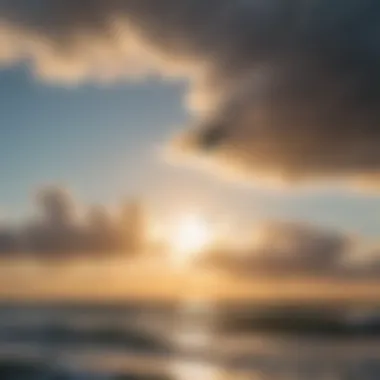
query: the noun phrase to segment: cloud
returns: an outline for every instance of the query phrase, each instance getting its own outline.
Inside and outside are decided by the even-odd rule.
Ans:
[[[132,257],[145,252],[158,253],[157,249],[166,249],[165,242],[151,240],[149,215],[143,203],[137,200],[131,200],[120,203],[115,212],[102,205],[86,205],[66,189],[59,186],[46,186],[37,191],[34,200],[34,214],[17,224],[4,221],[0,226],[0,256],[7,258],[31,257],[64,259],[81,257],[106,258],[111,256]],[[232,275],[240,276],[270,274],[283,275],[296,274],[311,275],[358,276],[371,277],[380,275],[380,244],[361,237],[302,222],[274,220],[260,223],[252,228],[252,233],[248,243],[242,235],[241,242],[218,243],[206,250],[194,264],[224,271]]]
[[[85,206],[76,201],[71,193],[60,187],[53,186],[41,189],[37,194],[35,202],[37,211],[31,219],[17,226],[11,226],[3,225],[0,229],[0,253],[6,256],[19,254],[40,257],[55,257],[80,256],[84,254],[93,255],[110,255],[114,254],[123,255],[131,255],[142,250],[147,242],[145,212],[140,202],[130,201],[120,208],[119,213],[113,214],[104,206]]]
[[[288,267],[314,270],[330,270],[339,265],[343,256],[349,252],[352,243],[346,235],[331,231],[301,224],[286,222],[272,222],[261,225],[256,231],[253,244],[257,259],[260,265],[272,267],[277,266],[283,269]]]
[[[274,179],[288,182],[331,179],[378,184],[380,169],[380,73],[380,6],[377,0],[208,0],[83,0],[0,0],[0,62],[4,65],[26,63],[35,75],[43,79],[76,83],[82,80],[107,81],[124,77],[133,78],[147,75],[182,76],[190,81],[189,103],[193,108],[196,127],[180,138],[181,143],[175,145],[180,151],[216,164],[223,171],[239,172],[255,179]]]
[[[378,260],[379,245],[375,242],[371,246],[366,239],[341,232],[299,222],[271,221],[259,225],[254,228],[251,241],[243,249],[235,250],[230,248],[226,250],[220,249],[211,250],[203,261],[203,265],[220,269],[232,275],[243,276],[274,274],[279,275],[317,275],[359,277],[377,276],[380,274]]]

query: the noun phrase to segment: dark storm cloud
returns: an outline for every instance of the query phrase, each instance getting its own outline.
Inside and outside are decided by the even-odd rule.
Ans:
[[[106,208],[102,206],[85,206],[76,201],[71,193],[59,187],[47,187],[38,192],[35,202],[36,212],[33,218],[17,226],[9,226],[5,223],[0,229],[0,253],[4,255],[17,254],[53,257],[79,256],[84,254],[93,255],[102,255],[113,254],[126,255],[135,253],[144,247],[145,226],[145,216],[141,205],[137,202],[130,202],[121,207],[118,213],[113,214]]]
[[[190,97],[192,104],[207,112],[207,119],[197,113],[199,126],[181,138],[176,148],[218,163],[220,168],[243,172],[256,179],[277,178],[287,181],[295,180],[337,178],[376,183],[380,173],[380,69],[380,3],[376,0],[89,0],[82,1],[65,0],[0,0],[1,24],[0,55],[4,64],[26,61],[37,76],[51,80],[76,81],[89,79],[108,80],[123,76],[146,75],[159,72],[169,76],[182,75],[192,82]]]

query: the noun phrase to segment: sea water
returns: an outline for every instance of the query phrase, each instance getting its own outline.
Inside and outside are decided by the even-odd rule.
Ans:
[[[230,306],[222,308],[207,302],[188,301],[175,304],[131,304],[3,304],[0,308],[0,380],[35,380],[54,379],[66,380],[93,379],[106,380],[147,379],[202,380],[247,379],[258,380],[344,380],[380,380],[380,342],[377,338],[377,328],[373,326],[373,331],[355,330],[355,326],[348,317],[354,335],[345,331],[319,329],[318,320],[308,324],[306,329],[301,329],[297,319],[276,310],[277,320],[268,324],[262,317],[260,324],[256,321],[243,324],[238,317],[234,323],[229,323],[242,313],[241,309]],[[279,328],[285,318],[294,322],[291,328],[287,325]],[[250,310],[250,315],[255,315],[257,309],[246,305],[244,310]]]

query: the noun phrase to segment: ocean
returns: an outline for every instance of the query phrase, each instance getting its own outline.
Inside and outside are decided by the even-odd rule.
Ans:
[[[266,307],[255,305],[218,305],[207,302],[188,301],[179,303],[72,304],[46,303],[3,303],[0,307],[0,380],[82,380],[86,379],[109,380],[145,379],[162,380],[241,380],[380,380],[380,325],[376,310],[323,309],[288,306]]]

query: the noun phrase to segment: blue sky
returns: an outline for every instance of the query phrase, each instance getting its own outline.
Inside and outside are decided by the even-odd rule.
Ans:
[[[166,216],[200,208],[207,215],[215,217],[221,214],[244,226],[259,219],[274,218],[304,220],[374,236],[380,233],[380,199],[375,196],[331,189],[303,192],[297,191],[284,193],[252,187],[243,187],[192,169],[170,166],[159,155],[159,149],[169,137],[186,123],[188,116],[183,100],[186,88],[184,83],[163,81],[120,82],[112,85],[82,85],[75,87],[57,86],[34,80],[20,68],[0,71],[0,109],[1,115],[0,170],[2,182],[0,188],[0,199],[2,214],[12,217],[23,217],[30,212],[30,197],[36,189],[46,184],[56,183],[69,187],[85,202],[96,202],[110,204],[125,196],[142,196],[158,214]]]

